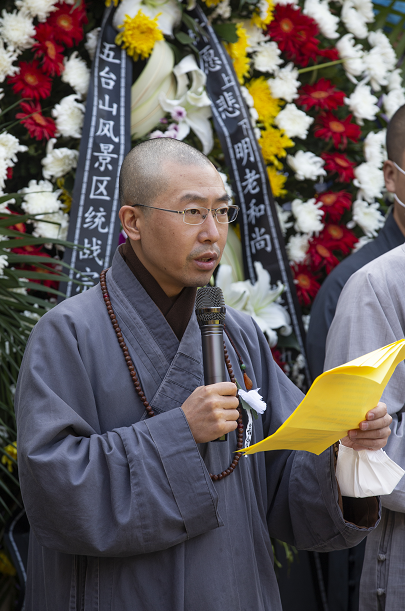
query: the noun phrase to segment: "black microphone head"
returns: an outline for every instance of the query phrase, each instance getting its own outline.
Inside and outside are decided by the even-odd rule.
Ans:
[[[218,321],[222,324],[225,322],[226,310],[225,303],[222,291],[220,287],[215,287],[207,286],[198,289],[196,297],[196,304],[195,308],[196,312],[197,320],[200,326],[206,324],[214,323],[214,321]]]

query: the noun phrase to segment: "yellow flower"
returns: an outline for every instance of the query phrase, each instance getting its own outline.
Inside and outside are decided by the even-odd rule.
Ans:
[[[105,4],[108,8],[110,6],[113,1],[114,6],[117,7],[118,5],[119,0],[105,0]]]
[[[146,16],[140,9],[133,19],[126,14],[123,24],[117,27],[124,29],[117,36],[115,40],[116,44],[122,44],[123,48],[126,49],[128,54],[133,57],[136,62],[140,56],[144,60],[151,54],[156,41],[163,40],[163,35],[158,26],[157,20],[161,13],[160,13],[153,19]]]
[[[286,195],[287,191],[283,188],[288,177],[280,173],[272,166],[268,166],[267,171],[272,191],[274,197],[282,197]]]
[[[207,7],[217,6],[221,0],[204,0],[204,4],[205,3]]]
[[[236,33],[238,37],[238,41],[235,43],[230,43],[225,45],[228,52],[233,61],[233,65],[238,79],[242,85],[245,77],[249,75],[250,61],[247,56],[248,38],[247,32],[239,22],[236,27]]]
[[[251,20],[251,24],[256,26],[261,29],[265,29],[265,26],[269,24],[273,19],[274,3],[268,0],[261,0],[255,10],[252,16]]]
[[[64,184],[65,180],[62,176],[56,180],[57,187],[62,191],[59,197],[63,204],[63,210],[66,214],[70,211],[72,202],[72,197],[68,191],[64,188]]]
[[[278,160],[278,157],[282,158],[286,156],[286,148],[294,146],[293,141],[289,138],[280,130],[269,126],[266,130],[262,131],[259,142],[265,162],[272,163],[277,169],[281,169],[282,165]]]
[[[254,106],[257,111],[259,116],[259,120],[267,126],[271,124],[273,120],[278,114],[283,103],[281,100],[272,97],[268,84],[264,76],[256,79],[251,80],[246,86],[254,101]]]
[[[0,573],[2,573],[5,575],[14,576],[16,575],[16,571],[14,567],[9,559],[3,551],[0,551]]]
[[[1,463],[7,466],[7,468],[11,473],[13,470],[13,465],[15,464],[12,459],[17,460],[17,446],[16,442],[14,442],[4,448],[5,455],[4,453],[1,459]]]

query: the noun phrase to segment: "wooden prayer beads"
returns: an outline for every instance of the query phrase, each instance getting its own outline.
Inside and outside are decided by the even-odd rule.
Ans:
[[[153,409],[150,405],[144,394],[127,347],[124,340],[113,309],[111,303],[106,282],[106,274],[107,270],[103,270],[100,275],[100,284],[103,296],[111,322],[117,336],[118,342],[121,348],[133,383],[136,391],[146,410],[148,416],[151,417],[155,416]],[[219,481],[231,474],[236,467],[242,455],[241,453],[236,453],[232,462],[227,469],[216,475],[210,474],[212,481]],[[237,421],[237,450],[241,450],[243,446],[243,425],[241,411],[239,406],[239,417]],[[231,382],[236,385],[236,381],[225,343],[224,341],[224,353],[225,361]],[[241,358],[238,352],[238,358]]]

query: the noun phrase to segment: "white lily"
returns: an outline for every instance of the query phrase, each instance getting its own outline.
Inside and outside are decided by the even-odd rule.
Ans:
[[[228,226],[228,235],[225,247],[221,260],[221,266],[226,265],[231,267],[234,282],[243,281],[244,279],[242,245],[240,240],[231,226]]]
[[[211,103],[205,89],[206,79],[206,75],[198,66],[193,56],[188,54],[173,70],[177,80],[177,88],[176,99],[171,99],[162,92],[159,98],[160,106],[167,112],[172,112],[176,107],[180,107],[184,108],[187,114],[179,123],[179,127],[177,139],[182,140],[186,137],[191,128],[200,140],[203,146],[203,151],[206,155],[212,150],[213,144],[213,134],[211,124],[209,119],[212,115],[211,108]],[[191,77],[191,87],[189,87]]]
[[[216,279],[216,283],[222,290],[225,302],[228,306],[232,307],[240,311],[244,311],[247,302],[249,298],[249,294],[248,290],[244,285],[246,284],[240,281],[236,282],[233,281],[233,268],[229,265],[221,264],[218,271]]]
[[[158,25],[163,34],[169,36],[173,36],[173,28],[181,22],[181,11],[177,0],[122,0],[115,12],[113,19],[113,25],[116,30],[122,24],[126,15],[132,18],[141,10],[144,14],[153,19],[158,15]]]

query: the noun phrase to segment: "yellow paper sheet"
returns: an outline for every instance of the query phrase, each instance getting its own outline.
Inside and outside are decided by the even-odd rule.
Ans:
[[[360,422],[364,420],[367,412],[376,406],[397,364],[405,358],[405,340],[400,340],[321,374],[314,382],[303,400],[291,415],[274,434],[243,451],[247,454],[252,454],[260,451],[282,449],[305,450],[318,455],[338,440],[347,435],[348,430],[358,428]]]

